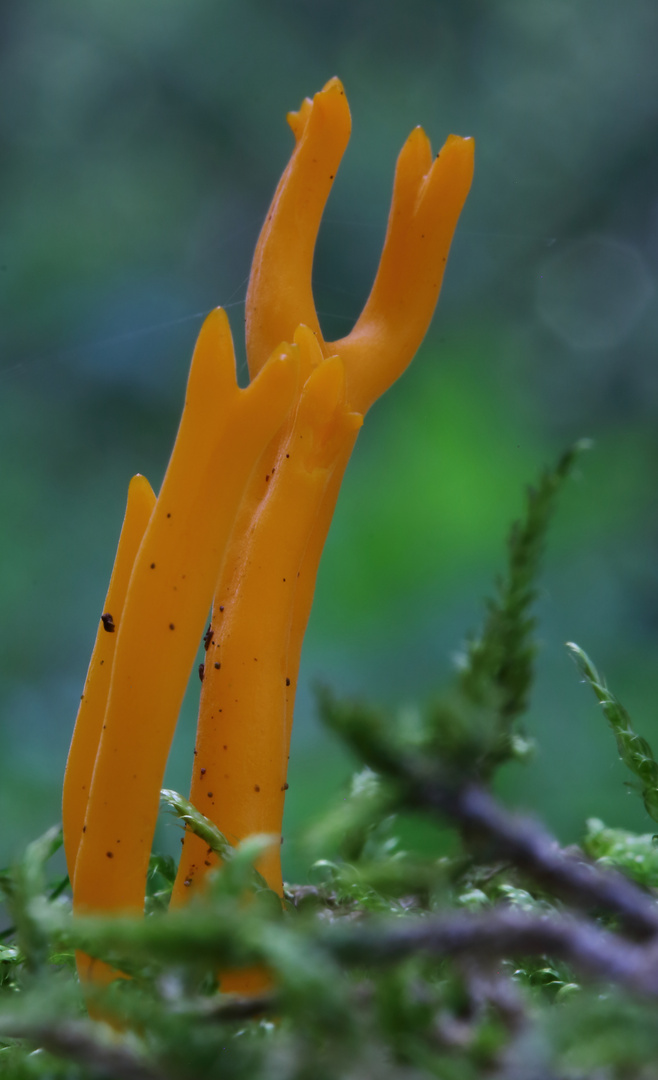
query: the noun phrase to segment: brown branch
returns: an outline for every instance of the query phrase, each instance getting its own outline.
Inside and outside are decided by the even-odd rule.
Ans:
[[[250,1019],[270,1013],[279,1006],[278,994],[272,993],[263,993],[258,995],[242,996],[227,994],[219,994],[190,1005],[184,1003],[178,1008],[174,1008],[175,1012],[196,1019],[206,1021],[226,1021]]]
[[[583,909],[601,909],[615,914],[628,932],[643,940],[658,935],[658,907],[649,895],[619,872],[598,867],[583,859],[564,854],[556,840],[534,821],[509,812],[486,790],[471,783],[453,791],[423,777],[410,790],[411,798],[415,805],[422,805],[453,817],[468,835],[485,840],[492,845],[497,856],[502,857],[529,874],[544,887]]]
[[[467,957],[485,961],[498,960],[512,956],[547,955],[567,962],[583,975],[617,984],[645,996],[658,997],[658,950],[631,943],[583,919],[571,916],[559,918],[529,915],[507,907],[497,907],[485,912],[399,920],[372,920],[346,925],[335,923],[320,935],[320,942],[346,965],[395,963],[412,954],[423,954],[437,958]]]
[[[55,1055],[85,1066],[117,1080],[169,1080],[169,1075],[152,1065],[127,1046],[116,1043],[111,1044],[95,1031],[96,1026],[90,1021],[63,1021],[37,1023],[6,1016],[0,1019],[0,1037],[8,1039],[24,1040]]]
[[[430,810],[454,821],[462,830],[467,840],[485,841],[490,847],[492,857],[504,859],[526,872],[548,890],[585,910],[599,909],[616,915],[626,931],[635,937],[646,940],[658,935],[658,906],[646,892],[620,873],[565,854],[556,840],[534,821],[511,813],[479,784],[467,781],[461,784],[452,783],[436,766],[395,746],[370,718],[360,725],[349,725],[344,721],[332,724],[355,748],[362,758],[374,769],[394,781],[398,788],[400,802],[409,808]]]

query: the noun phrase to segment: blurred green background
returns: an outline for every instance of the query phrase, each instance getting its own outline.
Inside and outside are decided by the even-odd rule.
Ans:
[[[588,814],[641,830],[652,828],[638,800],[629,797],[605,722],[565,653],[563,641],[573,638],[593,654],[649,739],[658,737],[655,701],[658,691],[658,311],[655,288],[658,247],[658,5],[649,0],[228,0],[4,0],[0,11],[0,550],[0,861],[57,819],[67,748],[119,531],[128,480],[138,470],[159,486],[175,432],[192,348],[204,313],[218,303],[228,307],[243,369],[242,322],[246,280],[258,230],[293,143],[283,117],[335,73],[343,79],[353,113],[353,137],[324,219],[315,265],[316,301],[328,339],[346,333],[368,294],[382,243],[396,155],[411,127],[421,122],[437,149],[450,131],[476,136],[476,181],[455,239],[437,317],[412,369],[370,413],[347,478],[323,565],[305,652],[291,763],[287,834],[293,838],[349,776],[351,761],[318,725],[310,685],[318,677],[335,687],[402,708],[428,697],[450,677],[452,655],[479,621],[480,604],[502,559],[504,537],[527,482],[572,439],[589,435],[597,443],[561,502],[543,580],[538,684],[527,727],[540,743],[535,762],[506,775],[508,797],[543,814],[564,841],[576,839]],[[169,784],[187,790],[198,683],[192,683],[170,765]],[[304,874],[293,843],[285,846],[287,874]]]

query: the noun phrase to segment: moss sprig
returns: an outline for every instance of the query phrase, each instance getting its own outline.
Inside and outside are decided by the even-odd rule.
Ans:
[[[567,647],[585,681],[589,684],[601,706],[604,714],[614,735],[620,759],[641,783],[641,796],[647,812],[653,820],[658,822],[658,765],[649,742],[635,731],[629,714],[624,706],[608,687],[603,677],[585,651],[573,642],[568,642]]]

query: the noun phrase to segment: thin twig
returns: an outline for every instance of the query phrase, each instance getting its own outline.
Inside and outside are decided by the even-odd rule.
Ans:
[[[243,996],[225,994],[219,995],[191,1004],[184,1003],[173,1011],[195,1019],[215,1022],[250,1019],[273,1011],[279,1004],[279,997],[274,993],[264,993],[259,995]]]
[[[544,887],[584,910],[601,909],[617,916],[626,931],[643,940],[658,935],[658,906],[646,892],[620,873],[565,854],[556,840],[534,821],[509,812],[481,785],[467,781],[458,786],[449,782],[443,773],[422,759],[408,753],[394,743],[369,716],[364,715],[356,725],[343,719],[333,726],[343,734],[370,766],[396,783],[400,802],[410,808],[431,810],[455,821],[467,837],[486,841],[492,848],[492,857],[505,859],[529,874]]]
[[[24,1040],[55,1055],[85,1066],[105,1076],[112,1076],[114,1080],[168,1080],[169,1074],[161,1071],[143,1059],[127,1045],[111,1044],[97,1034],[92,1021],[64,1021],[36,1023],[12,1017],[2,1017],[0,1021],[0,1035],[4,1038]]]
[[[319,956],[327,954],[346,965],[395,963],[410,955],[423,953],[438,957],[464,956],[477,960],[503,958],[512,955],[550,955],[566,960],[585,975],[617,983],[645,996],[658,997],[658,940],[654,945],[637,944],[611,932],[600,929],[595,923],[576,916],[550,917],[529,915],[503,906],[480,913],[402,919],[337,920],[331,924],[320,923],[304,947]],[[170,914],[146,920],[126,918],[65,917],[53,934],[92,953],[103,954],[110,943],[120,958],[126,954],[170,962],[183,957],[202,957],[208,962],[236,961],[236,955],[231,956],[231,944],[237,930],[211,913],[202,915],[199,911],[193,921]],[[229,1001],[208,1006],[208,1019],[232,1019],[271,1009],[277,1000],[268,996],[256,1002]],[[264,941],[257,936],[241,950],[241,963],[261,962],[268,956]],[[263,930],[270,941],[273,932],[284,949],[290,947],[293,930],[281,923]]]
[[[467,831],[485,839],[493,845],[498,856],[505,858],[532,876],[540,884],[584,909],[599,908],[615,914],[630,933],[644,939],[658,935],[658,907],[647,893],[617,871],[599,868],[583,859],[565,855],[556,840],[534,821],[510,813],[488,792],[477,785],[467,785],[455,791],[425,780],[413,788],[413,801],[450,815]]]
[[[658,956],[656,950],[631,943],[581,918],[568,916],[558,918],[531,915],[502,906],[478,914],[464,913],[418,919],[392,920],[374,920],[346,925],[335,923],[321,934],[321,943],[347,965],[394,963],[410,955],[423,954],[439,958],[462,957],[490,960],[523,955],[546,955],[566,961],[584,975],[618,984],[644,996],[658,997]]]

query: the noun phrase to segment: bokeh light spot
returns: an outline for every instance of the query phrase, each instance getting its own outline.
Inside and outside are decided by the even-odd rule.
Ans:
[[[653,292],[653,281],[642,256],[633,246],[604,237],[592,237],[578,241],[545,262],[541,269],[537,288],[536,309],[540,318],[556,335],[574,349],[599,350],[612,348],[627,338],[644,310]]]

